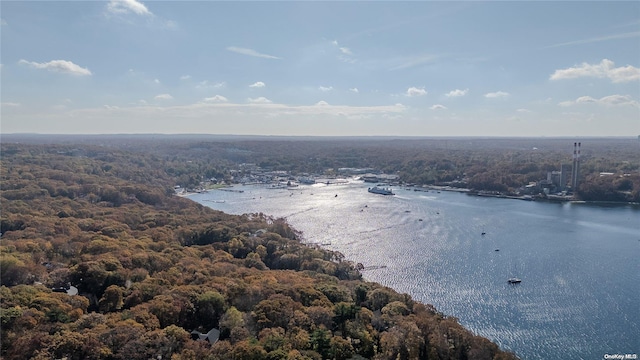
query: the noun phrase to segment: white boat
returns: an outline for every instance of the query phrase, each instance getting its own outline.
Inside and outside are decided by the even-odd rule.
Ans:
[[[515,277],[507,279],[508,283],[512,284],[516,284],[521,282],[521,279]]]
[[[298,181],[303,184],[314,184],[316,183],[315,179],[306,177],[305,177],[298,179]]]
[[[376,186],[375,187],[369,188],[368,187],[368,192],[377,194],[386,195],[395,195],[392,191],[392,189],[390,188],[383,188]]]

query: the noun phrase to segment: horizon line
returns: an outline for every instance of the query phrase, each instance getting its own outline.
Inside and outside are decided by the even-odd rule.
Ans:
[[[57,137],[61,136],[76,137],[117,136],[160,136],[164,137],[179,136],[187,136],[200,137],[204,136],[223,137],[240,137],[291,138],[404,138],[408,139],[427,138],[506,138],[526,138],[530,139],[539,138],[559,139],[568,138],[626,138],[631,139],[636,138],[635,135],[306,135],[260,134],[228,134],[206,133],[94,133],[43,133],[25,132],[23,133],[0,133],[0,138],[3,136],[48,136]],[[640,140],[640,134],[636,137]]]

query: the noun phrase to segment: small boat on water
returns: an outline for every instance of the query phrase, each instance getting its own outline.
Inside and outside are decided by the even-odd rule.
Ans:
[[[514,277],[507,279],[508,283],[512,284],[516,284],[521,283],[522,280],[518,278]]]
[[[377,194],[386,195],[395,195],[392,190],[391,188],[383,188],[376,186],[375,187],[369,188],[368,187],[368,192]]]
[[[312,178],[304,177],[298,180],[300,183],[309,185],[317,183],[316,182],[316,180]]]
[[[266,188],[268,189],[286,189],[287,187],[287,185],[282,183],[277,183],[275,184],[271,184],[271,185]]]

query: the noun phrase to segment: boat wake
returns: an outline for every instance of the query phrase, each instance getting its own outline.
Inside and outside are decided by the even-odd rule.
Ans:
[[[384,227],[382,227],[370,230],[365,230],[353,233],[354,235],[359,234],[368,234],[390,229],[403,227],[411,223],[407,222],[405,223],[401,223],[388,226]]]
[[[287,219],[290,217],[305,213],[311,211],[319,209],[317,207],[313,207],[311,208],[310,208],[296,212],[290,214],[285,216],[282,217],[286,219]]]

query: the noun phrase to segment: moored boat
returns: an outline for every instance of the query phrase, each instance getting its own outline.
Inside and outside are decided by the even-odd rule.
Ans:
[[[383,188],[376,186],[375,187],[369,188],[368,187],[368,192],[377,194],[386,195],[395,195],[392,190],[391,188]]]

